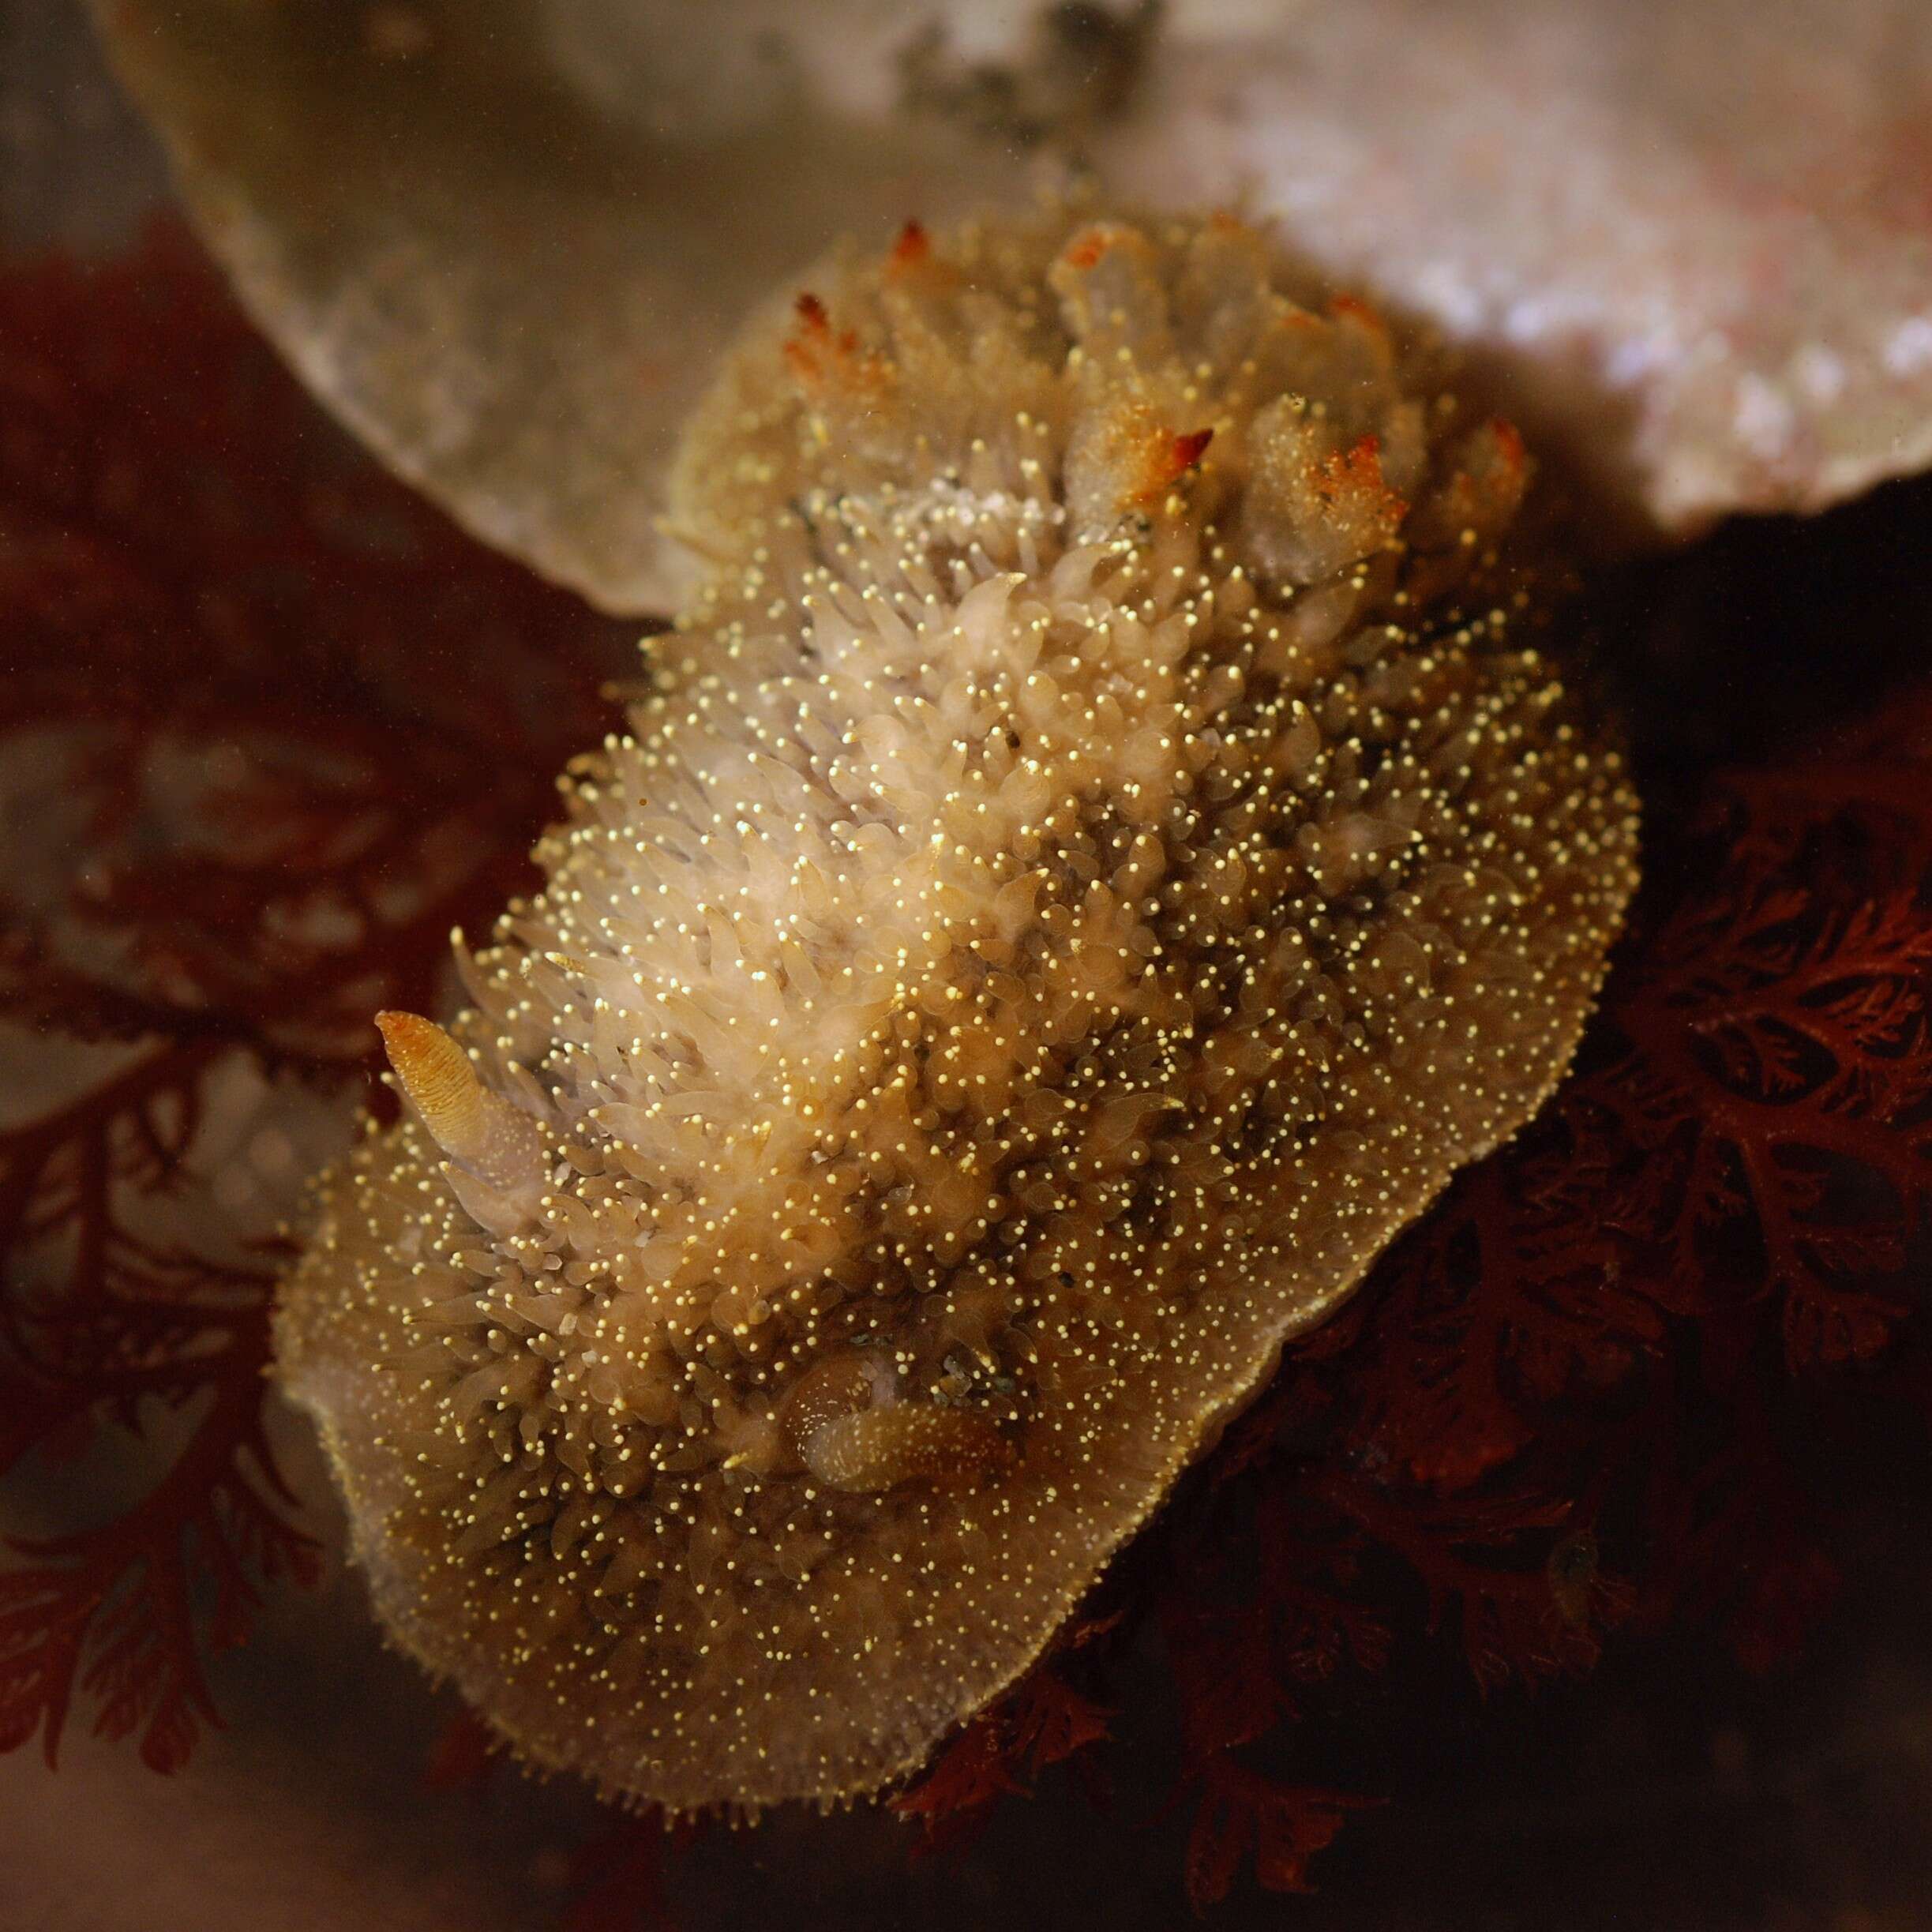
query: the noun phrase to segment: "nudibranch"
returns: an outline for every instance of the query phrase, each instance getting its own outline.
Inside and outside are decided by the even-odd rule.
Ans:
[[[1636,805],[1624,773],[1529,636],[1528,595],[1503,545],[1526,480],[1514,431],[1463,409],[1427,358],[1359,302],[1319,300],[1265,234],[1236,220],[1102,220],[1076,208],[932,237],[913,226],[883,260],[838,257],[739,342],[687,433],[671,512],[707,573],[673,632],[653,640],[630,726],[567,775],[568,816],[537,850],[546,883],[460,966],[471,1004],[448,1029],[400,1013],[381,1021],[406,1118],[366,1139],[319,1190],[313,1237],[278,1304],[279,1375],[321,1427],[378,1614],[397,1642],[456,1686],[525,1759],[675,1810],[848,1798],[897,1780],[1022,1671],[1183,1470],[1460,1165],[1499,1144],[1542,1103],[1570,1057],[1635,880]]]

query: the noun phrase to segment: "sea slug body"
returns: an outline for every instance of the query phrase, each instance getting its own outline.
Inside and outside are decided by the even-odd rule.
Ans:
[[[883,260],[840,259],[748,331],[688,431],[672,514],[709,573],[674,632],[654,641],[629,730],[572,767],[566,820],[539,847],[546,885],[462,966],[471,1004],[448,1031],[407,1015],[382,1022],[410,1117],[369,1138],[319,1190],[313,1237],[278,1307],[279,1373],[323,1430],[380,1617],[532,1761],[673,1809],[852,1796],[901,1777],[1026,1668],[1180,1472],[1450,1177],[1534,1112],[1570,1058],[1634,882],[1636,807],[1623,774],[1534,647],[1503,540],[1525,483],[1525,455],[1507,425],[1467,417],[1420,356],[1359,302],[1320,301],[1265,235],[1232,219],[1143,223],[1065,211],[933,237],[912,227]]]

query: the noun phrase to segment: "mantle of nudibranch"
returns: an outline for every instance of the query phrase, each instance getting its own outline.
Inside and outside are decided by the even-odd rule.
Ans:
[[[1450,1177],[1531,1116],[1570,1059],[1635,880],[1635,801],[1541,655],[1502,541],[1525,486],[1524,452],[1508,426],[1467,416],[1427,363],[1357,302],[1317,302],[1265,236],[1232,219],[1135,223],[1071,211],[931,238],[911,227],[883,261],[838,260],[739,343],[688,435],[673,516],[710,576],[674,632],[647,646],[650,681],[624,735],[572,766],[566,820],[538,848],[547,883],[462,965],[471,1003],[452,1029],[385,1015],[385,1037],[412,1112],[330,1175],[276,1318],[281,1378],[323,1429],[380,1617],[535,1764],[583,1772],[610,1794],[678,1810],[865,1794],[904,1775],[1026,1668],[1180,1472]]]

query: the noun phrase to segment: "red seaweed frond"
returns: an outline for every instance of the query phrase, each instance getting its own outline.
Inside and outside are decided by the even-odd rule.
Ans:
[[[921,1824],[928,1849],[955,1848],[978,1835],[999,1800],[1011,1794],[1030,1792],[1046,1769],[1075,1758],[1109,1735],[1110,1712],[1073,1681],[1068,1668],[1077,1656],[1111,1634],[1120,1621],[1116,1615],[1080,1619],[1060,1637],[1048,1658],[1030,1671],[1005,1699],[961,1730],[915,1783],[889,1801],[893,1811]]]
[[[0,803],[9,858],[0,890],[0,1037],[13,1101],[0,1136],[0,1465],[9,1513],[0,1583],[0,1749],[39,1739],[49,1760],[83,1708],[101,1735],[137,1737],[148,1763],[172,1769],[215,1715],[204,1659],[245,1636],[264,1585],[314,1577],[318,1555],[283,1484],[263,1417],[272,1229],[306,1165],[340,1142],[372,1046],[375,1007],[434,1003],[453,923],[490,917],[524,875],[523,847],[550,803],[555,767],[599,730],[598,684],[618,662],[613,628],[476,546],[347,448],[248,328],[200,256],[169,231],[121,263],[91,269],[47,260],[0,269],[0,610],[12,650],[0,692]]]
[[[1375,1800],[1315,1788],[1281,1784],[1224,1756],[1212,1761],[1202,1773],[1202,1788],[1186,1853],[1185,1881],[1191,1901],[1199,1912],[1224,1900],[1244,1862],[1251,1859],[1257,1882],[1276,1893],[1304,1893],[1313,1889],[1307,1878],[1310,1863],[1341,1830],[1349,1814]]]
[[[618,1814],[576,1849],[565,1881],[570,1902],[561,1923],[561,1932],[672,1932],[673,1923],[665,1906],[663,1879],[666,1855],[690,1844],[702,1833],[702,1825],[688,1820],[667,1823],[661,1812]]]

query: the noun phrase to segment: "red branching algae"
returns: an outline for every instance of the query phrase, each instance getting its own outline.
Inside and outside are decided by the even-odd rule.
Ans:
[[[186,1435],[127,1507],[81,1532],[14,1536],[0,1585],[0,1749],[39,1738],[51,1761],[77,1710],[163,1770],[179,1765],[213,1711],[203,1657],[245,1637],[264,1585],[313,1576],[317,1551],[296,1523],[262,1420],[270,1258],[209,1193],[197,1150],[241,1079],[359,1090],[375,1005],[433,998],[452,923],[493,909],[523,874],[523,849],[553,796],[546,768],[598,723],[597,685],[613,629],[471,543],[341,444],[240,318],[199,255],[163,232],[124,262],[93,270],[47,261],[0,275],[0,604],[13,664],[0,687],[0,752],[13,836],[0,904],[0,1015],[15,1064],[35,1052],[28,1029],[100,1047],[71,1079],[23,1081],[0,1138],[0,1472],[39,1472],[148,1429],[160,1411],[189,1419]],[[489,653],[491,679],[452,679],[458,647]]]

